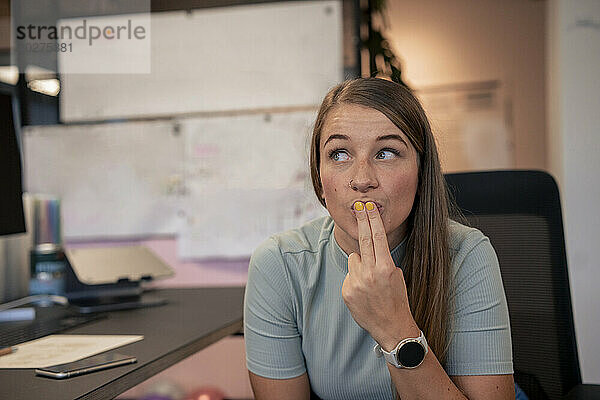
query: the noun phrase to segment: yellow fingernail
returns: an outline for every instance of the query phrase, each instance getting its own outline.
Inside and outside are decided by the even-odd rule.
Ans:
[[[369,211],[371,211],[375,209],[375,204],[372,202],[367,202],[366,205],[366,209]]]
[[[355,206],[355,210],[358,211],[362,211],[364,207],[363,208],[363,203],[361,202],[356,202],[354,206]]]

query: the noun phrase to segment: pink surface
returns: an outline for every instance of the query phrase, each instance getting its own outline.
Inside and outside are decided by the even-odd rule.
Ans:
[[[189,261],[179,259],[177,255],[176,238],[164,238],[154,239],[90,242],[66,242],[66,248],[102,247],[130,245],[143,245],[149,248],[175,270],[174,276],[151,283],[151,287],[191,287],[214,286],[245,286],[247,278],[249,258],[229,260],[223,259]]]
[[[252,399],[253,395],[246,367],[244,341],[241,336],[229,336],[211,345],[197,353],[185,359],[120,395],[117,399],[135,399],[158,391],[154,389],[162,383],[167,382],[178,387],[186,395],[201,387],[211,386],[216,387],[223,391],[228,399]]]

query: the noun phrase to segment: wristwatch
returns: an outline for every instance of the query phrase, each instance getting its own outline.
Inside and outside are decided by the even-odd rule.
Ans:
[[[428,351],[428,347],[426,339],[422,331],[420,331],[420,336],[417,338],[407,338],[401,341],[391,352],[387,352],[378,344],[376,344],[373,350],[378,358],[383,356],[387,362],[397,368],[403,368],[412,369],[418,367],[423,361]]]

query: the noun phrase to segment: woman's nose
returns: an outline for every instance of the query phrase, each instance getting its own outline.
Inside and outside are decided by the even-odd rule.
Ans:
[[[349,186],[355,191],[364,192],[377,187],[378,185],[378,181],[373,169],[369,162],[360,162],[357,166],[356,170],[351,179]]]

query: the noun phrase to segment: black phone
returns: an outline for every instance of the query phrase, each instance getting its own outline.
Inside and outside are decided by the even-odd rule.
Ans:
[[[102,354],[90,357],[77,361],[43,368],[35,369],[35,374],[58,379],[62,379],[110,368],[123,365],[130,364],[137,362],[137,359],[134,357],[116,353],[112,353],[108,354]]]

